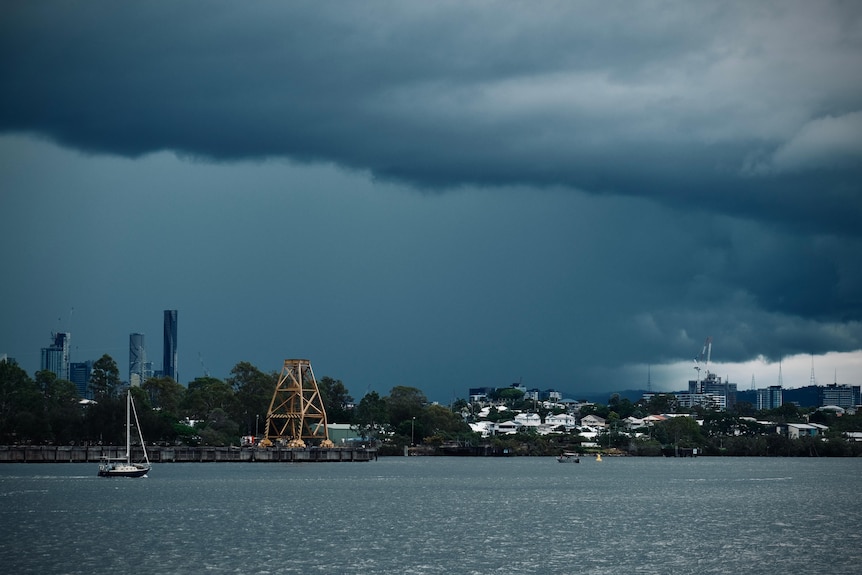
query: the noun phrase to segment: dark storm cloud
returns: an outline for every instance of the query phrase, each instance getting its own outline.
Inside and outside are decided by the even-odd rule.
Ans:
[[[806,230],[859,233],[862,150],[862,83],[857,66],[862,56],[859,34],[861,8],[849,3],[629,3],[609,6],[605,3],[258,3],[253,11],[237,3],[179,2],[154,6],[69,2],[6,5],[1,23],[4,88],[0,97],[0,129],[36,133],[85,150],[134,156],[162,149],[221,161],[281,155],[302,161],[327,161],[434,189],[469,184],[561,185],[588,191],[650,196],[670,204],[785,223]]]
[[[117,179],[156,210],[169,201],[180,218],[168,227],[204,239],[213,231],[187,222],[217,221],[237,237],[210,239],[205,248],[176,237],[191,252],[182,261],[206,261],[197,277],[271,249],[258,232],[259,220],[296,207],[282,189],[260,205],[261,171],[274,181],[299,176],[256,160],[282,158],[309,164],[314,180],[284,187],[320,190],[329,165],[370,174],[376,182],[368,198],[411,187],[449,194],[417,207],[424,196],[363,202],[318,192],[333,250],[286,254],[310,260],[335,289],[320,305],[346,326],[377,325],[379,333],[399,333],[407,324],[423,328],[390,342],[403,374],[447,354],[477,355],[463,360],[481,375],[519,355],[538,366],[532,377],[546,381],[602,382],[617,367],[692,358],[706,335],[714,335],[724,361],[862,349],[862,75],[862,7],[847,2],[667,2],[432,2],[292,3],[179,2],[142,4],[104,2],[6,3],[0,9],[0,133],[7,134],[4,184],[22,188],[16,197],[32,211],[25,230],[34,245],[51,236],[35,233],[38,210],[28,189],[47,169],[38,162],[72,162],[84,177],[43,184],[46,205],[52,189],[81,195],[92,186],[113,199],[110,185],[90,179],[119,169],[108,160],[130,157]],[[115,236],[132,235],[127,205],[100,200],[97,204],[116,223]],[[388,346],[363,331],[351,340],[355,364]],[[80,161],[15,133],[42,137],[94,155]],[[225,207],[226,189],[257,190],[244,202]],[[203,162],[174,163],[150,152],[165,150]],[[281,294],[253,298],[260,318]],[[182,181],[186,169],[206,179]],[[360,178],[330,187],[352,188]],[[569,366],[571,352],[584,365]]]

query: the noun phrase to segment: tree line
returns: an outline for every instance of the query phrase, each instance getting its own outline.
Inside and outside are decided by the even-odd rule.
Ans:
[[[547,436],[530,429],[509,436],[495,436],[485,439],[471,430],[467,422],[477,421],[480,406],[461,399],[447,407],[430,403],[419,388],[395,385],[385,397],[370,391],[357,404],[342,381],[326,376],[317,382],[329,423],[348,423],[363,437],[380,441],[382,452],[401,453],[405,445],[422,445],[428,454],[445,444],[488,445],[498,452],[527,455],[554,455],[563,450],[620,452],[635,455],[662,455],[681,449],[698,449],[703,455],[772,455],[777,456],[862,455],[862,443],[847,441],[845,431],[862,431],[862,415],[837,415],[787,404],[770,411],[758,411],[748,404],[738,404],[732,412],[695,408],[688,410],[693,417],[677,417],[632,431],[626,428],[625,418],[683,411],[672,394],[657,394],[648,401],[632,402],[613,393],[606,404],[582,405],[580,416],[594,414],[606,419],[608,427],[597,439],[598,447],[585,447],[586,439],[576,431],[560,428]],[[167,377],[151,378],[132,390],[146,441],[168,445],[211,446],[239,445],[242,435],[260,436],[279,376],[278,372],[264,372],[246,361],[236,364],[226,379],[199,377],[184,386]],[[48,371],[36,372],[34,379],[14,363],[0,361],[0,444],[96,444],[121,445],[124,441],[125,405],[117,363],[107,354],[95,362],[89,384],[95,402],[82,404],[76,386]],[[518,411],[539,413],[541,420],[564,409],[524,399],[522,391],[502,389],[495,400],[502,408],[492,408],[485,420],[505,421]],[[810,421],[830,426],[823,437],[788,438],[757,422],[767,420],[777,424]]]
[[[263,434],[267,414],[279,377],[278,372],[264,372],[248,362],[240,362],[233,367],[228,378],[198,377],[185,386],[167,377],[154,377],[131,389],[137,408],[141,428],[147,441],[167,445],[239,445],[242,436]],[[0,444],[95,444],[118,445],[124,442],[125,407],[123,386],[116,362],[107,353],[94,363],[89,382],[94,401],[82,403],[76,385],[46,370],[38,371],[33,378],[12,362],[0,362]],[[370,391],[356,405],[343,381],[326,376],[316,382],[330,423],[349,423],[361,434],[372,439],[384,434],[390,444],[399,446],[421,442],[435,443],[467,438],[473,435],[468,425],[448,408],[431,404],[421,390],[407,386],[395,386],[385,397]]]

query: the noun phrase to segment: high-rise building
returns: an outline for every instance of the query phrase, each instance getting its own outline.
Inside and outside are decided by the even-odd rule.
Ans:
[[[163,376],[172,378],[174,381],[178,381],[177,358],[177,310],[164,310],[164,344],[163,367]]]
[[[708,371],[706,377],[701,380],[691,380],[688,382],[689,394],[693,396],[705,394],[723,398],[719,401],[723,409],[732,409],[736,404],[737,384],[722,381],[722,378]]]
[[[81,398],[88,399],[92,399],[92,394],[89,388],[89,383],[93,364],[92,360],[83,362],[70,363],[70,373],[69,380],[74,383]]]
[[[145,339],[144,334],[138,333],[131,333],[129,341],[129,383],[131,387],[139,387],[146,379],[145,368],[146,362]]]
[[[781,385],[774,385],[764,389],[757,389],[757,410],[765,410],[774,409],[783,406],[783,389]]]
[[[821,406],[835,405],[846,409],[860,404],[860,386],[841,385],[833,383],[819,389]]]
[[[69,380],[69,350],[70,334],[66,332],[52,334],[53,341],[52,345],[41,350],[41,360],[40,369],[51,371],[56,375],[58,379]]]

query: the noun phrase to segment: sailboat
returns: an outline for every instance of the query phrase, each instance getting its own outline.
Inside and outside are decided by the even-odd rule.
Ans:
[[[99,466],[98,477],[142,477],[150,471],[150,464],[130,389],[127,394],[126,443],[125,457],[119,458],[101,457]],[[143,450],[143,462],[131,462],[131,418],[134,414],[135,426],[138,431],[140,443]]]

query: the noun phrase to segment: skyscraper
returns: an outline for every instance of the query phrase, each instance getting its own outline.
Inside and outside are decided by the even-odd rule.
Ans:
[[[174,381],[178,381],[177,358],[177,310],[164,310],[164,344],[163,367],[163,376],[172,378]]]
[[[757,389],[757,410],[774,409],[783,406],[783,389],[781,385],[777,385],[762,389]]]
[[[138,387],[146,380],[145,371],[146,359],[145,342],[145,338],[144,334],[138,333],[131,333],[129,341],[129,382],[131,387]]]
[[[52,345],[41,350],[41,362],[40,369],[51,371],[56,375],[58,379],[69,380],[69,350],[70,334],[66,332],[52,334],[53,341]]]
[[[89,388],[89,382],[92,371],[93,361],[84,361],[86,362],[70,363],[70,373],[69,380],[74,383],[81,398],[88,399],[92,399],[92,394]]]

